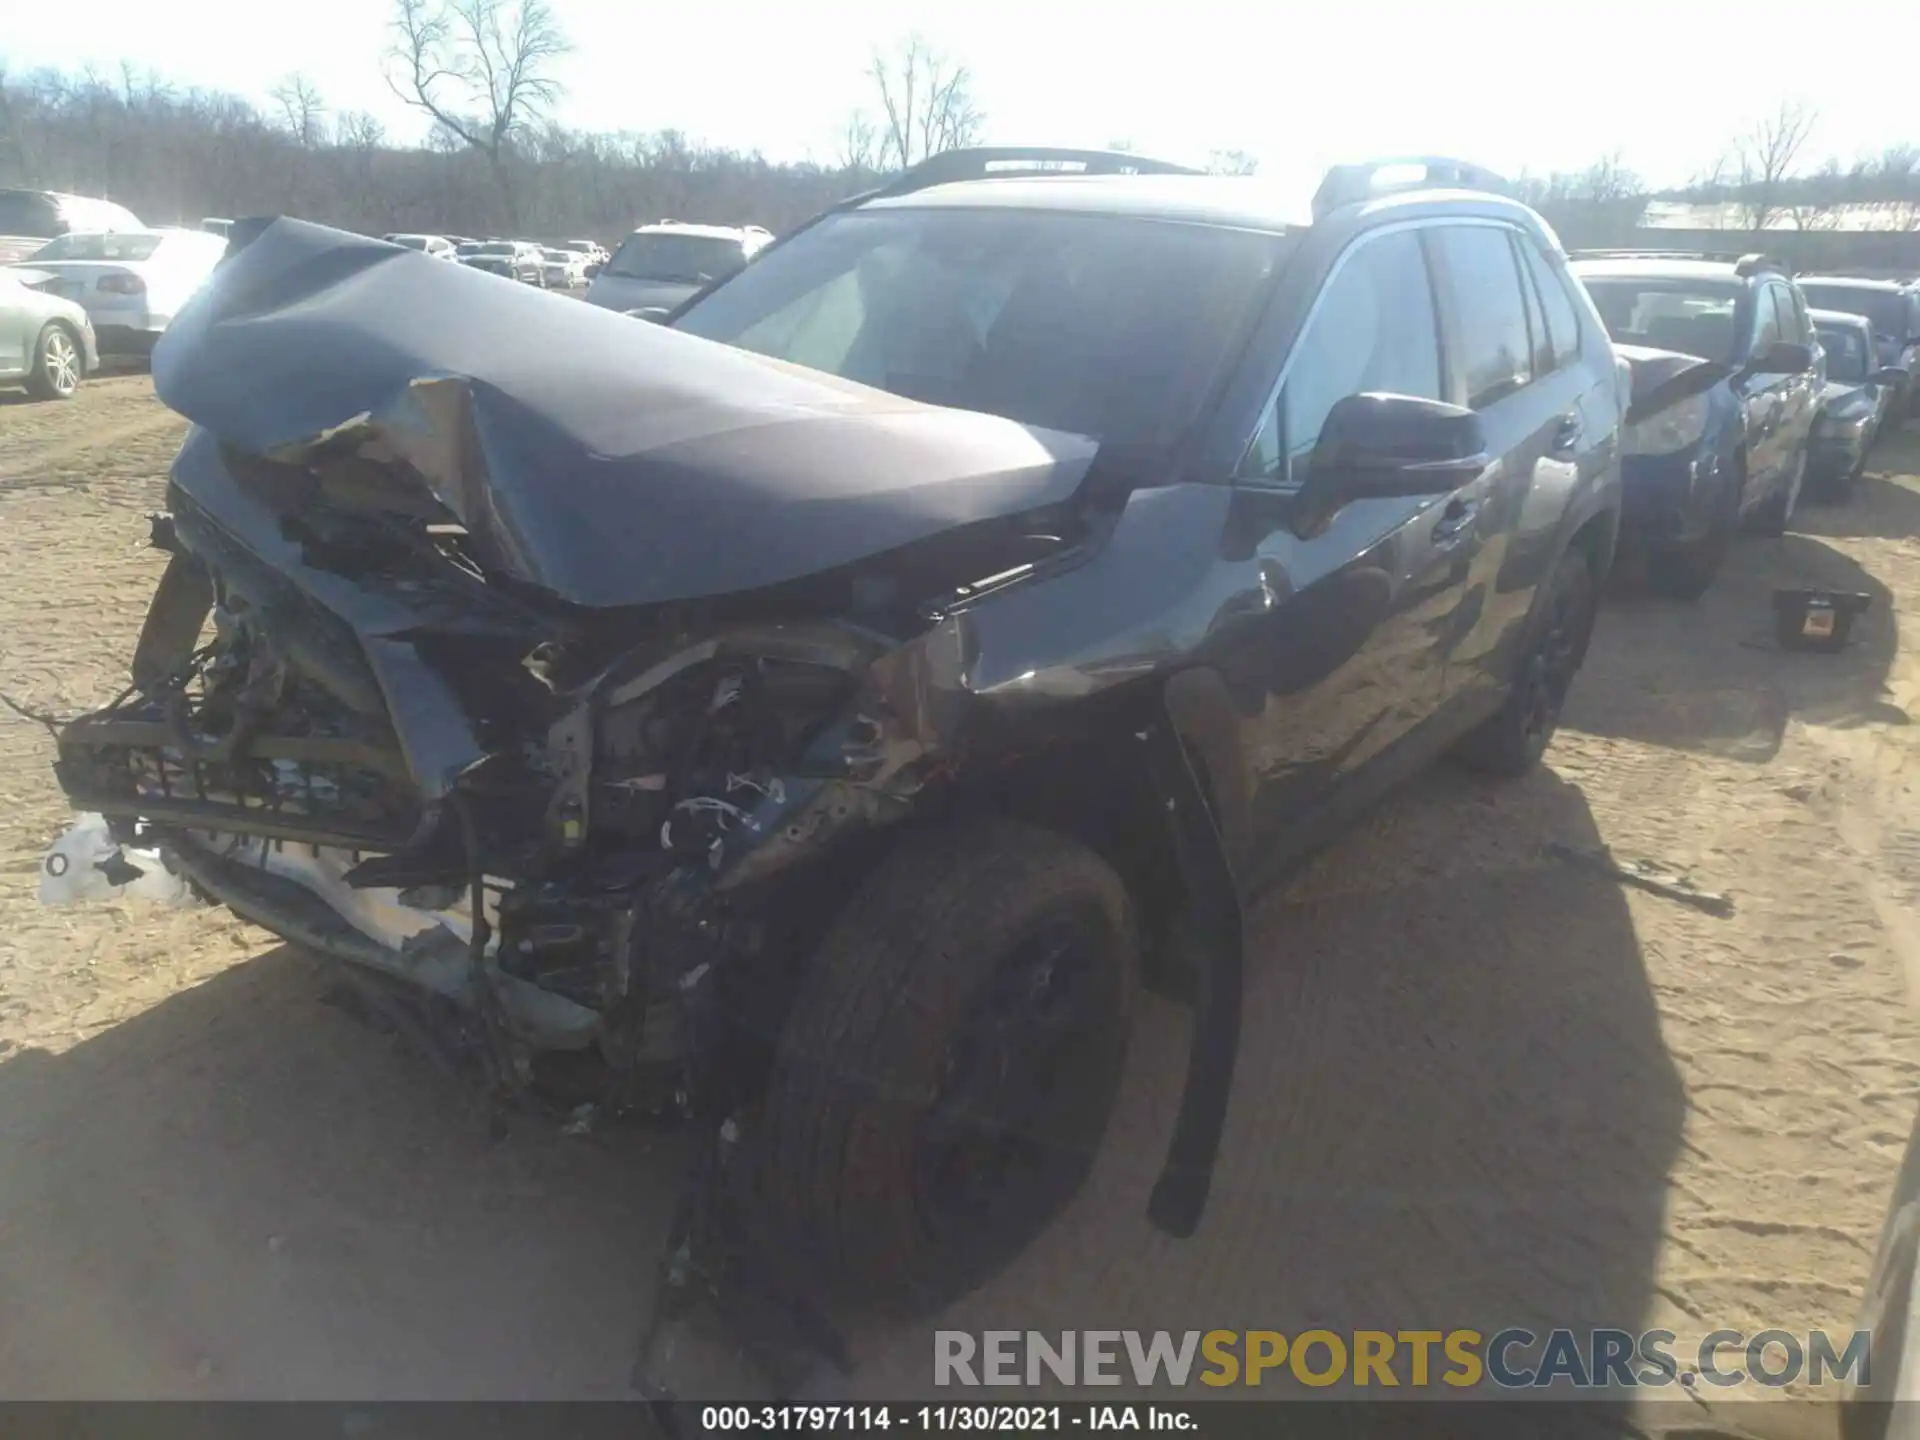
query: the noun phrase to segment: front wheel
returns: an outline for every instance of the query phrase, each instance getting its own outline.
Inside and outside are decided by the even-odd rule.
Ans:
[[[46,400],[71,398],[79,387],[83,366],[81,351],[72,334],[62,324],[48,324],[42,331],[36,346],[33,363],[26,379],[27,388],[35,398]]]
[[[1568,548],[1556,566],[1535,622],[1535,628],[1503,707],[1464,739],[1458,756],[1472,768],[1493,775],[1516,777],[1532,769],[1542,757],[1557,727],[1567,693],[1585,655],[1597,610],[1597,589],[1586,554],[1577,548]]]
[[[1110,866],[1079,843],[1020,823],[990,821],[961,824],[911,839],[878,867],[829,931],[780,1037],[767,1096],[763,1180],[773,1226],[850,1295],[888,1310],[920,1312],[945,1303],[986,1280],[1037,1236],[1079,1188],[1091,1165],[1117,1094],[1137,979],[1138,945],[1128,894]]]

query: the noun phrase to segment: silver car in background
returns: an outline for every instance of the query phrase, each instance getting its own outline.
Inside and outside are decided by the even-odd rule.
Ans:
[[[0,269],[0,386],[22,385],[37,399],[71,399],[83,377],[98,368],[98,353],[93,329],[86,311],[75,303],[32,287],[27,281],[33,276]]]
[[[542,252],[544,259],[544,283],[549,289],[575,289],[586,285],[585,271],[587,262],[585,254],[557,247],[544,247]]]
[[[432,258],[454,261],[458,258],[455,243],[449,238],[439,234],[409,233],[391,233],[382,237],[386,242],[423,252]]]
[[[585,297],[588,303],[629,313],[641,309],[671,309],[703,288],[742,269],[774,237],[762,227],[724,227],[664,221],[634,230],[593,278]]]
[[[19,266],[52,277],[37,287],[76,303],[88,312],[103,353],[145,356],[189,298],[201,288],[225,253],[227,241],[217,235],[185,227],[111,232],[73,232],[46,243]]]

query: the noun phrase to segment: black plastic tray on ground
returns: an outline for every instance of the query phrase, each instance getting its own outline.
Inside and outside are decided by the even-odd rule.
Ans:
[[[1865,593],[1802,589],[1780,589],[1773,592],[1776,638],[1782,649],[1830,653],[1842,650],[1848,642],[1854,620],[1868,608],[1871,597]]]

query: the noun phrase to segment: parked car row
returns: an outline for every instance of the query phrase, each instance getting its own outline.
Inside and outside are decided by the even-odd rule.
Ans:
[[[1674,598],[1695,599],[1711,586],[1739,529],[1778,536],[1789,526],[1804,491],[1835,500],[1849,493],[1885,415],[1905,417],[1915,345],[1920,345],[1920,299],[1890,282],[1798,278],[1766,256],[1617,250],[1574,252],[1572,265],[1633,376],[1623,441],[1624,536],[1645,551],[1651,582]]]

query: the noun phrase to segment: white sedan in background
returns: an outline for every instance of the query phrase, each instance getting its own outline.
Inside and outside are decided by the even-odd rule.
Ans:
[[[386,242],[423,252],[432,258],[454,261],[458,258],[454,241],[447,237],[433,234],[405,233],[392,233],[382,237]]]
[[[13,267],[30,287],[76,302],[89,313],[101,354],[146,355],[185,302],[201,287],[224,255],[227,241],[217,234],[181,228],[71,233],[52,240]]]
[[[583,287],[587,282],[585,271],[589,259],[586,254],[562,248],[546,247],[543,252],[546,287],[571,289]]]

